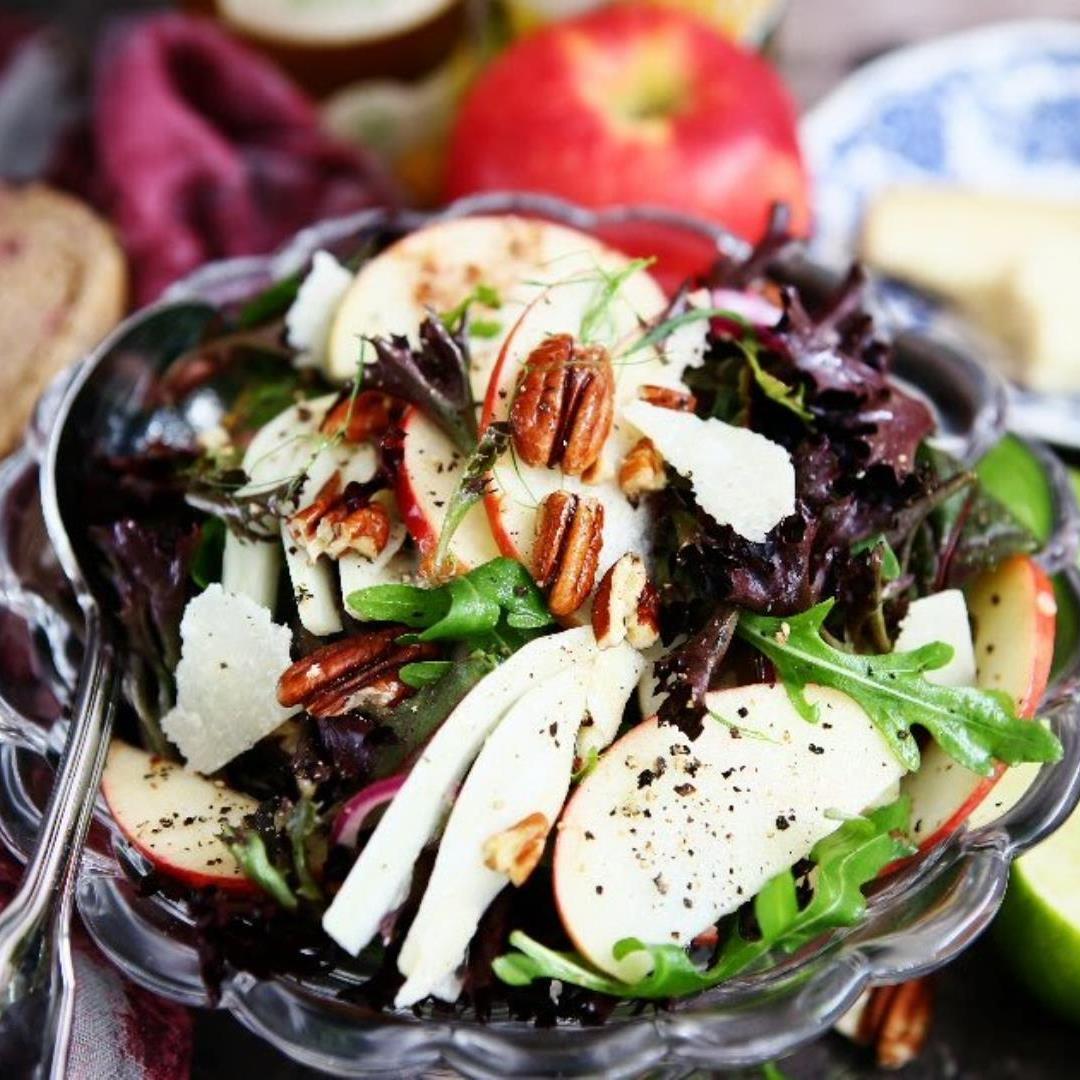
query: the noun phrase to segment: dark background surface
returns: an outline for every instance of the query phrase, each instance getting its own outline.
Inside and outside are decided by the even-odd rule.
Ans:
[[[935,978],[936,998],[933,1031],[922,1057],[899,1074],[909,1080],[956,1078],[963,1080],[1053,1080],[1080,1075],[1080,1032],[1057,1020],[1015,984],[990,935]],[[900,4],[846,0],[794,0],[779,37],[778,61],[803,105],[812,104],[858,63],[888,48],[979,23],[1005,18],[1080,16],[1080,0],[907,0]],[[257,1076],[262,1080],[292,1080],[319,1075],[286,1061],[224,1013],[200,1013],[195,1028],[194,1080]],[[836,1036],[827,1036],[781,1064],[790,1080],[865,1080],[898,1075],[874,1069],[871,1055]],[[0,0],[0,10],[24,10],[66,19],[88,38],[100,20],[111,12],[161,7],[152,0]]]

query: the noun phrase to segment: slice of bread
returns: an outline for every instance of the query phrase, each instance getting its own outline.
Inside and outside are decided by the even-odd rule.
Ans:
[[[123,316],[127,300],[127,270],[125,258],[108,225],[79,200],[41,185],[17,188],[0,185],[0,454],[9,451],[18,440],[38,397],[56,373],[88,352]]]

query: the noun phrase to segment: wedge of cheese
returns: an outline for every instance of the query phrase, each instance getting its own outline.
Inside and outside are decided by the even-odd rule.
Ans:
[[[1080,202],[1060,202],[973,192],[959,188],[914,186],[891,189],[874,201],[864,224],[861,246],[863,258],[876,269],[946,298],[1006,344],[1006,373],[1031,388],[1052,392],[1080,388],[1080,339],[1073,328],[1072,305],[1080,284]]]

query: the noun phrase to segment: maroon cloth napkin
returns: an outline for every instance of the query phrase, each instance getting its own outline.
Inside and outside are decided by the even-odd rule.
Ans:
[[[114,220],[132,263],[137,303],[154,299],[169,283],[210,259],[272,250],[304,226],[321,218],[393,201],[389,185],[368,157],[322,132],[312,102],[269,61],[237,42],[211,22],[171,13],[124,23],[114,28],[98,51],[92,117],[97,194],[106,213]]]
[[[394,201],[389,185],[365,155],[322,133],[312,103],[266,59],[238,44],[211,22],[168,14],[116,24],[95,55],[93,96],[82,123],[69,124],[60,146],[53,145],[51,178],[87,197],[112,218],[131,261],[136,303],[150,301],[172,282],[210,259],[272,250],[305,225],[324,217]],[[78,1080],[182,1080],[190,1074],[192,1021],[188,1011],[138,988],[118,975],[79,927],[76,933],[75,1031],[68,1075]],[[30,33],[26,25],[0,16],[0,105],[31,101],[35,115],[9,117],[17,150],[23,123],[37,123],[43,144],[49,142],[69,113],[66,93],[74,79],[71,55],[60,38]],[[7,670],[18,670],[22,707],[48,721],[57,706],[45,691],[26,647],[25,628],[0,616],[0,645]],[[22,868],[0,848],[0,908],[16,887]],[[0,171],[26,177],[25,162],[6,162]],[[24,47],[36,49],[34,65],[15,63]]]

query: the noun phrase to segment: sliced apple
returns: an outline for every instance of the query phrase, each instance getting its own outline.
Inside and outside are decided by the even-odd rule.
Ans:
[[[585,715],[589,672],[587,663],[580,662],[537,684],[515,703],[488,738],[455,801],[440,843],[434,868],[416,916],[405,939],[398,961],[399,970],[407,977],[394,1002],[400,1007],[410,1005],[434,992],[455,1001],[458,990],[450,984],[484,911],[508,882],[507,875],[484,865],[484,842],[536,814],[551,828],[558,816],[569,788],[578,727]]]
[[[354,378],[363,338],[400,333],[416,343],[421,322],[430,314],[454,310],[480,283],[494,289],[502,303],[497,311],[481,310],[484,321],[497,327],[495,333],[470,338],[473,391],[478,400],[482,398],[503,343],[526,305],[549,283],[610,261],[611,250],[588,234],[553,223],[510,215],[491,215],[445,220],[409,234],[361,267],[339,307],[330,334],[328,354],[330,376],[343,382]]]
[[[150,754],[116,739],[110,746],[102,778],[102,792],[115,822],[126,838],[163,874],[194,887],[214,886],[228,891],[247,892],[253,889],[219,836],[226,826],[236,827],[259,806],[255,799],[214,783],[176,763]]]
[[[724,721],[706,719],[703,733],[692,743],[675,728],[647,719],[612,746],[572,797],[561,822],[554,857],[555,895],[563,926],[579,951],[601,969],[626,979],[644,974],[613,956],[614,943],[629,936],[651,944],[689,944],[696,935],[752,897],[768,879],[807,855],[815,842],[838,828],[838,816],[860,813],[901,776],[904,770],[866,713],[851,698],[827,688],[807,687],[807,697],[820,707],[821,721],[812,726],[797,713],[782,685],[746,685],[708,695],[709,710]]]
[[[509,452],[495,466],[493,487],[484,501],[495,540],[503,553],[530,566],[538,506],[545,496],[560,488],[599,499],[604,505],[604,543],[598,569],[601,574],[626,551],[648,553],[650,529],[645,509],[632,507],[615,480],[619,464],[640,435],[622,416],[626,407],[637,400],[641,386],[648,384],[685,390],[680,379],[686,368],[701,361],[708,327],[704,320],[683,325],[665,341],[662,348],[620,353],[640,331],[641,324],[656,318],[665,306],[664,296],[655,280],[643,269],[631,274],[615,292],[596,338],[612,350],[616,384],[613,432],[604,447],[595,482],[588,483],[555,469],[527,466]],[[536,347],[552,334],[566,333],[579,337],[585,317],[605,288],[604,279],[595,271],[573,277],[546,290],[531,303],[508,336],[490,380],[482,415],[482,427],[508,417],[523,367]],[[608,275],[627,268],[628,260],[613,253],[603,268]]]
[[[1051,581],[1039,565],[1027,556],[1017,555],[977,579],[967,594],[968,605],[974,625],[975,682],[981,688],[1005,691],[1013,699],[1021,716],[1032,717],[1047,686],[1052,658],[1057,608]],[[988,795],[1006,768],[1000,765],[992,777],[983,777],[964,768],[933,743],[923,753],[920,769],[906,778],[903,787],[912,799],[913,838],[922,849],[929,848],[963,825]]]
[[[395,492],[400,512],[423,557],[430,558],[437,548],[447,507],[458,483],[465,458],[448,437],[418,409],[411,408],[403,419],[404,441],[402,466],[396,471]],[[483,505],[477,502],[467,513],[455,532],[448,552],[463,572],[499,556]]]
[[[435,832],[447,801],[491,732],[508,710],[529,688],[596,653],[591,627],[583,627],[537,639],[524,646],[476,685],[447,718],[422,753],[374,831],[323,918],[323,929],[343,948],[355,956],[374,936],[382,919],[404,901],[417,857]]]

